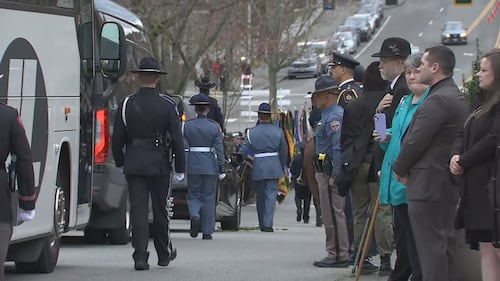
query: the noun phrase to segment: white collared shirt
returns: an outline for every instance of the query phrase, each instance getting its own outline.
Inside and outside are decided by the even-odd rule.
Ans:
[[[393,79],[390,86],[391,90],[393,90],[395,85],[402,74],[398,75],[394,80]]]
[[[355,79],[352,78],[348,79],[344,81],[338,85],[339,88],[343,86],[344,84],[354,81],[354,80]]]

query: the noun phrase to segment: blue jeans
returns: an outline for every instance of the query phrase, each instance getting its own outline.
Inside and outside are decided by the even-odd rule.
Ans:
[[[254,181],[254,186],[256,193],[256,200],[259,224],[260,228],[273,226],[273,219],[277,200],[278,186],[278,179],[269,179],[265,180]]]
[[[201,229],[204,234],[213,234],[215,227],[215,195],[217,179],[217,175],[187,174],[188,186],[187,202],[191,218],[196,217],[201,218]]]

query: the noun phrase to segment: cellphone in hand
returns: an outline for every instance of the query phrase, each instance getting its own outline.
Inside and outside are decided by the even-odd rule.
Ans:
[[[374,115],[374,119],[375,129],[378,133],[380,137],[380,138],[384,140],[386,137],[387,132],[386,131],[386,115],[383,113],[377,113]]]

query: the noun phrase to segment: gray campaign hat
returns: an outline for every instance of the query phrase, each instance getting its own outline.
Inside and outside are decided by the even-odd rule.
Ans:
[[[164,75],[168,73],[167,72],[160,69],[158,61],[155,58],[151,57],[145,57],[139,62],[139,66],[137,70],[132,70],[129,72],[136,73],[148,73]]]
[[[324,92],[332,92],[332,90],[337,90],[338,88],[338,84],[334,78],[332,76],[328,75],[321,75],[315,82],[315,89],[314,94],[316,94]]]

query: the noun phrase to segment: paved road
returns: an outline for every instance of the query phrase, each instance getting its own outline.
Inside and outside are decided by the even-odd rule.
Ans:
[[[438,1],[406,1],[404,5],[386,9],[384,22],[371,41],[361,44],[355,57],[365,66],[374,60],[370,55],[378,51],[383,40],[388,37],[399,36],[407,39],[422,51],[427,47],[440,44],[441,29],[446,21],[459,20],[463,22],[465,26],[470,26],[474,23],[485,7],[492,0],[476,0],[472,6],[464,7],[453,6],[453,1],[445,0]],[[500,25],[500,17],[495,18],[493,22],[488,23],[485,17],[469,30],[469,43],[465,45],[459,45],[449,46],[455,53],[457,61],[454,78],[457,83],[461,83],[463,78],[468,78],[471,74],[471,63],[474,59],[476,51],[475,40],[479,38],[481,50],[489,50],[495,46]],[[307,92],[314,88],[314,78],[292,79],[284,79],[278,84],[278,88],[291,90],[291,94],[283,98],[286,104],[281,108],[290,110],[310,106],[309,101],[305,96]],[[311,38],[326,38],[334,32],[336,24],[342,21],[335,17],[334,11],[323,12],[311,34]],[[248,111],[248,103],[238,101],[237,104],[243,104],[232,112],[230,118],[231,122],[227,124],[228,131],[244,130],[244,128],[253,126],[253,122],[247,122],[248,118],[241,117],[241,111]],[[257,103],[267,101],[267,97],[255,97],[252,102]],[[287,74],[285,69],[280,72],[282,79]],[[255,106],[250,109],[255,110]]]

